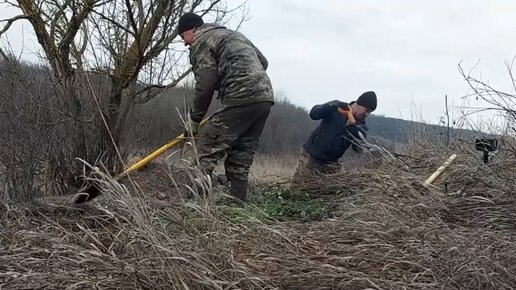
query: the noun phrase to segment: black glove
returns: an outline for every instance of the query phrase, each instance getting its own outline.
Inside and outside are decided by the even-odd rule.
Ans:
[[[357,124],[354,124],[346,126],[347,136],[348,138],[352,139],[356,139],[361,141],[361,139],[359,135],[359,131],[361,133],[364,138],[366,138],[367,134],[367,128],[365,125]]]
[[[358,138],[356,139],[360,139],[358,133],[360,131],[359,127],[355,124],[350,125],[346,126],[347,133],[347,137],[351,139]]]
[[[349,107],[348,103],[343,102],[338,100],[334,100],[327,103],[328,107],[332,109],[330,110],[337,110],[339,108],[345,109]]]
[[[364,140],[360,137],[360,133],[364,139],[368,136],[367,135],[368,127],[364,124],[356,124],[352,126],[349,127],[355,127],[350,132],[353,136],[353,138],[357,138],[353,141],[352,145],[352,149],[356,152],[361,154],[364,150],[365,146]]]

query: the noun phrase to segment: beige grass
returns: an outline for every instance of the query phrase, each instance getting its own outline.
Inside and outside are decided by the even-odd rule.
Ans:
[[[314,198],[321,197],[332,211],[332,217],[321,221],[303,222],[293,219],[281,222],[268,218],[252,204],[242,208],[221,204],[221,195],[213,191],[210,198],[167,207],[152,207],[153,193],[112,182],[107,178],[100,178],[106,193],[92,203],[79,209],[67,208],[43,212],[43,207],[33,207],[28,211],[5,200],[0,207],[0,288],[6,289],[332,289],[516,289],[516,241],[515,157],[507,152],[496,157],[490,165],[479,167],[476,153],[459,147],[451,149],[414,147],[406,160],[386,160],[374,168],[347,170],[335,175],[307,181],[305,192]],[[272,177],[282,179],[294,171],[295,157],[280,161],[274,158],[258,157],[252,172],[265,188],[275,185]],[[421,183],[452,152],[460,152],[457,162],[428,190]],[[452,194],[462,188],[461,195]]]
[[[292,153],[291,154],[279,157],[277,156],[257,155],[255,159],[251,168],[251,173],[252,179],[256,182],[261,183],[265,183],[288,180],[291,176],[292,177],[296,169],[299,155]]]

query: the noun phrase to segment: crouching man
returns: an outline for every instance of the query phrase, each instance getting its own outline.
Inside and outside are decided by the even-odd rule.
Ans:
[[[312,120],[321,120],[319,126],[313,131],[308,139],[304,144],[298,163],[298,166],[293,179],[293,185],[299,185],[306,181],[307,178],[323,174],[333,174],[338,172],[341,168],[339,160],[350,146],[357,152],[361,152],[359,131],[365,138],[367,129],[365,121],[368,115],[376,109],[377,105],[377,98],[374,92],[370,91],[364,93],[355,101],[348,103],[336,100],[323,104],[314,106],[309,113]],[[355,124],[351,124],[346,116],[339,112],[339,108],[346,110],[351,110],[356,122]]]

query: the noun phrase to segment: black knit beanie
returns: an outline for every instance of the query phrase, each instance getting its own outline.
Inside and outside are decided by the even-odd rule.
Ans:
[[[377,98],[376,94],[372,91],[369,91],[364,93],[357,99],[356,103],[362,106],[367,108],[372,111],[373,111],[376,109],[377,105]]]
[[[192,12],[188,12],[181,16],[178,22],[178,33],[181,34],[186,31],[192,28],[197,27],[198,27],[204,24],[202,18],[198,15]]]

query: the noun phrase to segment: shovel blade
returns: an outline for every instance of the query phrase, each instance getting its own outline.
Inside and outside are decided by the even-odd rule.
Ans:
[[[99,196],[101,193],[101,189],[96,186],[92,184],[74,195],[73,199],[73,203],[78,204],[84,203],[90,201],[95,198]]]

